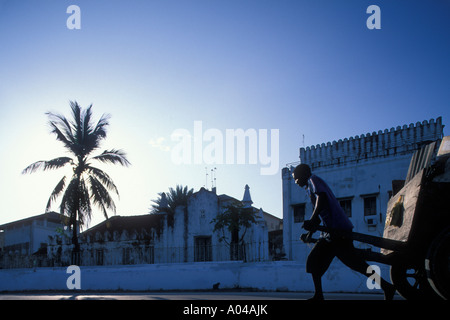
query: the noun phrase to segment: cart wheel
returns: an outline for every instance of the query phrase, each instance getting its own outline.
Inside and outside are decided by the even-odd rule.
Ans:
[[[391,266],[390,273],[392,283],[395,285],[396,289],[405,299],[410,300],[433,300],[438,298],[437,294],[430,285],[427,278],[425,268],[417,266],[410,266],[398,263]]]
[[[434,239],[429,249],[426,261],[426,268],[428,280],[435,291],[444,299],[449,300],[450,298],[450,229],[449,227]]]

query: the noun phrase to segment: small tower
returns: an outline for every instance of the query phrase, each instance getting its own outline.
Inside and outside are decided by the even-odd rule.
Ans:
[[[264,224],[265,222],[263,211],[263,210],[261,207],[260,209],[256,214],[256,219],[257,223],[261,223]]]
[[[244,196],[242,202],[244,206],[244,208],[250,208],[253,203],[253,202],[250,195],[249,186],[247,185],[246,184],[245,189]]]

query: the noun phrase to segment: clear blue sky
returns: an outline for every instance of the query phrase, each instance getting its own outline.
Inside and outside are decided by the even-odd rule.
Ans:
[[[120,200],[116,200],[119,215],[145,214],[158,193],[178,184],[187,185],[197,190],[206,183],[205,172],[216,166],[217,191],[242,199],[245,184],[249,184],[255,206],[282,218],[281,168],[287,163],[298,161],[298,148],[443,116],[444,125],[450,121],[450,1],[310,1],[266,0],[80,1],[0,1],[0,173],[0,224],[43,213],[49,195],[64,172],[55,171],[23,176],[20,172],[30,163],[65,155],[65,151],[49,132],[45,112],[52,111],[69,115],[69,100],[77,100],[84,108],[92,103],[97,120],[104,112],[112,115],[109,134],[103,148],[124,148],[132,164],[130,168],[103,167],[114,179],[121,194]],[[275,175],[260,175],[261,164],[206,164],[174,165],[170,155],[176,143],[170,139],[176,129],[194,130],[194,121],[202,121],[203,130],[215,129],[224,134],[229,129],[279,129],[279,169]],[[374,3],[381,8],[381,30],[368,30],[366,8]],[[68,5],[77,4],[81,10],[81,30],[69,30],[66,25]],[[102,213],[96,213],[91,226],[103,220]]]

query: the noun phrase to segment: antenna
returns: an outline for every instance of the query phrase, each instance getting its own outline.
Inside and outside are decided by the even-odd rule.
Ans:
[[[212,170],[211,168],[211,187],[212,189],[216,187],[216,177],[215,173],[217,169],[215,166]]]
[[[207,183],[208,181],[208,173],[207,169],[209,168],[205,167],[205,187],[204,185],[205,189],[208,189]]]

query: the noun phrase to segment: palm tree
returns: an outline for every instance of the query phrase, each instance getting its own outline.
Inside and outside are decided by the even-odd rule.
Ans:
[[[150,214],[156,214],[164,211],[172,215],[175,213],[175,208],[180,205],[187,206],[187,202],[189,197],[193,194],[193,189],[188,189],[188,186],[177,185],[175,189],[170,187],[168,193],[164,193],[166,197],[168,207],[164,208],[161,207],[162,198],[163,196],[163,192],[158,194],[159,198],[155,200],[152,200],[154,204],[153,203],[150,209]]]
[[[158,194],[159,198],[155,200],[152,200],[154,204],[152,204],[150,210],[149,214],[157,214],[163,212],[167,213],[167,222],[169,226],[173,226],[175,210],[177,206],[185,206],[185,210],[186,210],[188,199],[193,193],[195,191],[191,188],[189,190],[187,186],[177,185],[175,189],[170,187],[168,193],[162,192]]]
[[[219,242],[224,241],[229,247],[231,260],[236,260],[241,258],[239,257],[243,255],[245,256],[242,250],[245,250],[244,243],[244,238],[248,228],[256,222],[255,215],[252,207],[244,207],[243,202],[235,201],[237,202],[226,205],[223,212],[218,214],[211,222],[214,226],[213,232],[222,232],[222,236],[219,238]],[[229,231],[231,235],[231,240],[229,243],[225,234],[225,230]],[[244,229],[240,237],[239,235],[242,229]]]
[[[72,241],[75,253],[79,253],[79,246],[77,234],[77,221],[81,226],[91,218],[92,211],[91,202],[102,211],[107,220],[109,209],[116,213],[116,207],[109,190],[119,195],[118,189],[108,174],[98,168],[91,165],[92,159],[103,163],[118,164],[125,166],[130,164],[123,151],[114,149],[104,151],[96,156],[91,156],[92,152],[98,149],[102,140],[106,138],[106,129],[109,125],[109,115],[103,115],[95,125],[92,118],[92,105],[83,111],[76,101],[70,104],[73,119],[69,121],[64,116],[49,112],[45,113],[49,118],[49,123],[51,131],[73,157],[60,157],[47,161],[37,161],[23,170],[22,174],[32,173],[40,169],[44,171],[62,168],[67,165],[72,166],[73,173],[69,181],[67,176],[63,176],[52,192],[47,203],[46,212],[50,210],[52,204],[61,194],[60,213],[69,217],[69,224],[72,229]]]

